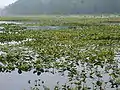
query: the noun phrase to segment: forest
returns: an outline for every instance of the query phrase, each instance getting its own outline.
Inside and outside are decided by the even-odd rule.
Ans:
[[[120,7],[119,5],[120,1],[118,0],[20,0],[16,1],[16,2],[5,7],[3,11],[4,13],[4,14],[21,15],[28,15],[45,14],[93,14],[110,13],[119,13],[120,11]]]

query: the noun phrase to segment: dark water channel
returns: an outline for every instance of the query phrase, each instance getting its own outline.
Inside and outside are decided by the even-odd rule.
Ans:
[[[66,29],[70,28],[67,26],[26,26],[24,27],[28,30],[55,30]]]
[[[120,25],[120,21],[105,21],[101,23],[104,25]]]
[[[68,29],[74,29],[78,27],[75,26],[38,26],[34,25],[41,22],[31,22],[33,21],[29,22],[24,22],[20,21],[22,22],[8,21],[0,21],[0,24],[12,24],[19,25],[19,26],[24,28],[26,30],[55,30]],[[1,31],[5,28],[4,27],[0,27],[0,31],[3,32]],[[32,24],[32,26],[27,25],[29,24]]]

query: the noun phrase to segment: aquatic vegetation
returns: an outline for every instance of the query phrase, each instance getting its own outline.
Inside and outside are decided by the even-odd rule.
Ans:
[[[11,32],[11,33],[8,32],[0,33],[0,42],[2,43],[14,41],[19,42],[23,42],[18,44],[13,45],[7,44],[0,45],[0,71],[3,72],[10,72],[16,69],[17,69],[18,73],[22,74],[23,71],[27,72],[33,70],[33,73],[39,76],[42,74],[46,73],[53,74],[60,73],[61,76],[67,76],[68,80],[69,81],[60,86],[58,81],[57,85],[54,88],[54,90],[61,90],[59,89],[67,90],[105,90],[103,89],[109,90],[113,88],[115,89],[119,89],[120,87],[119,79],[120,75],[120,60],[119,56],[120,50],[119,51],[120,45],[120,26],[118,25],[104,25],[99,22],[106,21],[106,18],[98,19],[92,19],[90,18],[85,20],[88,22],[83,21],[86,19],[81,18],[69,18],[71,17],[55,19],[57,18],[55,17],[51,17],[53,18],[42,18],[43,23],[45,23],[41,25],[53,25],[51,24],[56,25],[56,23],[59,25],[74,27],[75,28],[69,28],[58,30],[25,30],[21,26],[17,25],[10,25],[2,24],[1,26],[5,27],[7,30]],[[42,86],[45,90],[49,90],[49,87],[45,86],[45,82],[41,80],[40,84],[42,85],[35,85],[36,88],[31,88],[37,90],[38,90],[36,86],[40,87]],[[80,23],[79,20],[83,20]],[[38,80],[34,82],[38,82],[40,80]],[[31,82],[32,81],[27,82],[30,84]],[[17,33],[14,32],[19,32]]]

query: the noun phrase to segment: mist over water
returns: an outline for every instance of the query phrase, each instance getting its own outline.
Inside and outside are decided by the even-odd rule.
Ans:
[[[120,35],[120,5],[119,7],[120,0],[18,0],[17,2],[11,3],[3,9],[0,9],[0,81],[0,88],[3,90],[119,90],[120,88]],[[2,3],[0,0],[0,4]],[[3,1],[8,3],[9,2]]]
[[[2,13],[4,15],[8,14],[13,15],[30,15],[47,14],[93,14],[114,13],[112,14],[116,13],[119,13],[120,11],[120,7],[119,5],[120,1],[118,0],[88,0],[90,1],[86,0],[43,0],[45,1],[41,0],[20,0],[16,1],[16,2],[5,7]]]

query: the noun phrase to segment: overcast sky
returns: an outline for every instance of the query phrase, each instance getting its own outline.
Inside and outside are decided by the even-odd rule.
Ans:
[[[8,5],[18,0],[0,0],[0,8],[4,8],[3,7]]]

